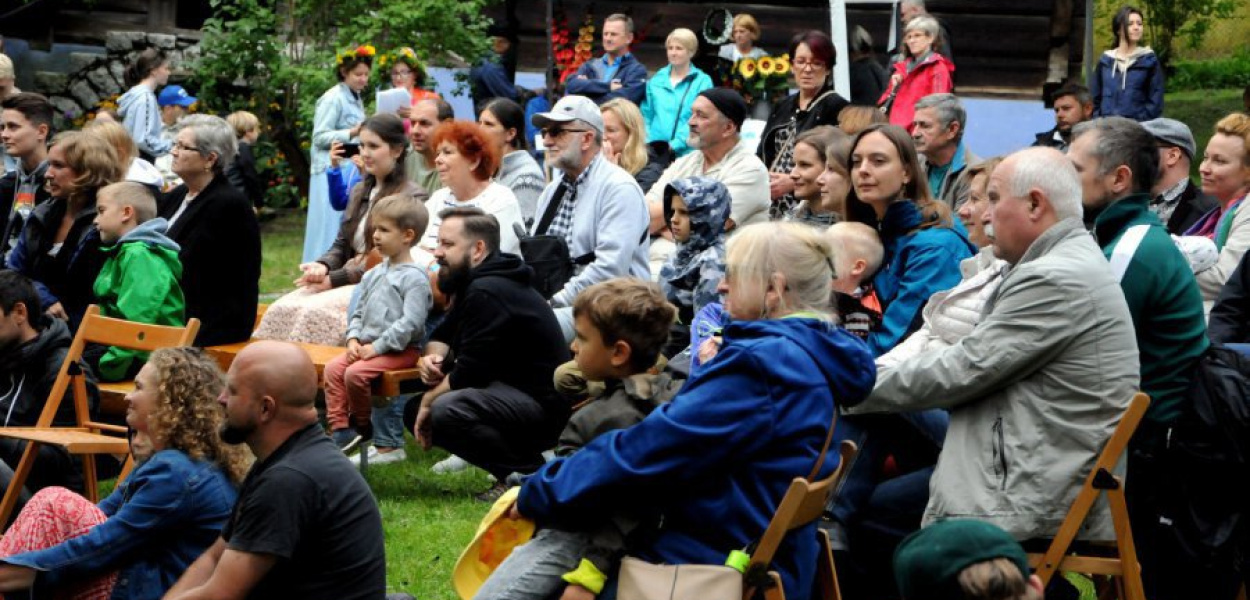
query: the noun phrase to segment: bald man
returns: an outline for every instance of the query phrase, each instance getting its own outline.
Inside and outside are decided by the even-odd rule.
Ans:
[[[314,400],[317,390],[317,374],[309,356],[295,344],[265,341],[248,345],[232,363],[220,401],[227,411],[221,438],[230,443],[246,443],[258,458],[240,491],[233,515],[215,544],[191,566],[164,598],[171,599],[213,598],[224,599],[288,597],[306,599],[382,599],[385,595],[385,554],[380,512],[367,484],[325,434],[317,420]]]

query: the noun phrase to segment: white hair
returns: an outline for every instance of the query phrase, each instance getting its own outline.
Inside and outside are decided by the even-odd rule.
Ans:
[[[1082,188],[1079,177],[1069,159],[1058,151],[1050,148],[1030,148],[1016,152],[1013,168],[1009,182],[1009,192],[1015,198],[1025,198],[1032,189],[1038,189],[1046,196],[1058,219],[1083,218],[1082,195]]]

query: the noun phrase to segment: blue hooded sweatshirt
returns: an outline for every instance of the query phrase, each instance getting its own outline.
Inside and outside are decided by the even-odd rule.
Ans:
[[[837,405],[855,405],[872,390],[876,372],[872,356],[861,340],[827,322],[806,317],[770,320],[733,322],[724,329],[721,353],[696,372],[673,401],[657,409],[635,426],[602,435],[570,457],[549,462],[526,481],[518,499],[519,512],[539,523],[574,529],[602,521],[607,514],[625,509],[656,511],[664,516],[654,538],[629,548],[630,554],[649,561],[673,564],[723,564],[729,552],[759,540],[794,477],[807,477],[814,466]],[[818,549],[814,523],[790,533],[783,542],[772,565],[782,578],[788,597],[806,600],[814,577]],[[837,452],[830,450],[817,477],[827,477],[837,466]]]
[[[962,280],[959,263],[977,252],[960,226],[954,224],[950,227],[934,226],[927,229],[918,229],[924,217],[919,207],[912,201],[898,201],[890,205],[878,226],[884,250],[884,261],[871,281],[883,308],[881,328],[869,334],[868,343],[876,356],[883,355],[919,328],[923,321],[921,310],[932,294],[953,288]]]

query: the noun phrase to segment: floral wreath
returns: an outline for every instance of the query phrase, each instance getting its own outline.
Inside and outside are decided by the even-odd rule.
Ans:
[[[414,50],[410,47],[402,47],[383,55],[378,60],[379,72],[389,76],[388,70],[398,63],[402,63],[408,66],[417,75],[416,80],[424,79],[425,71],[418,58]]]
[[[336,67],[341,67],[350,60],[364,59],[371,63],[373,58],[376,54],[376,48],[368,44],[364,44],[348,50],[340,52],[336,54]]]

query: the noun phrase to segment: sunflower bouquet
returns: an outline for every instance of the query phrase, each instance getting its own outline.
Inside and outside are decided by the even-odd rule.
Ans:
[[[723,86],[732,88],[743,94],[744,98],[749,104],[759,100],[774,102],[786,96],[789,91],[789,76],[792,71],[789,54],[784,54],[778,57],[763,56],[757,59],[746,57],[731,63],[727,60],[721,60],[720,77]]]

